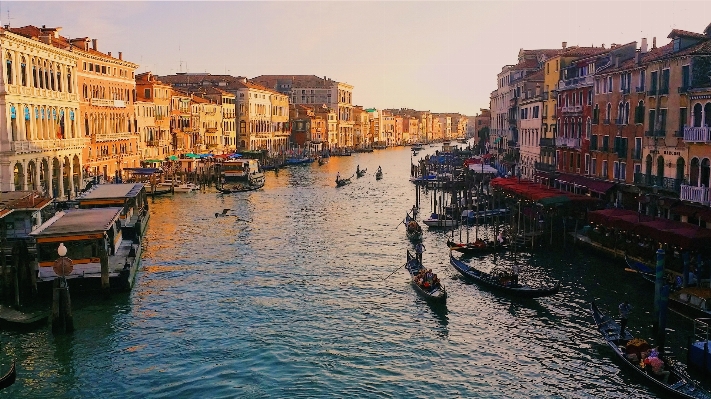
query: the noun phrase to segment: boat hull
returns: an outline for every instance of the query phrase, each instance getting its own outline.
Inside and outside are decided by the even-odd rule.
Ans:
[[[685,373],[677,369],[676,364],[669,365],[668,359],[663,359],[669,367],[664,368],[670,372],[668,383],[664,382],[637,365],[627,358],[620,348],[633,338],[629,331],[625,331],[623,336],[620,335],[620,328],[619,324],[608,316],[603,314],[593,301],[590,306],[590,311],[597,328],[608,346],[614,353],[617,360],[621,362],[628,370],[633,371],[635,375],[644,380],[649,385],[653,386],[662,391],[677,398],[698,399],[711,399],[711,395],[699,387],[696,383],[685,376]]]
[[[450,253],[450,264],[461,274],[466,278],[488,288],[514,296],[524,298],[534,298],[550,296],[557,294],[560,289],[560,282],[556,282],[553,287],[539,288],[535,288],[525,285],[509,286],[501,284],[497,278],[491,275],[474,268],[455,258]]]
[[[425,269],[422,263],[418,261],[416,257],[411,256],[409,252],[408,253],[407,263],[405,267],[410,275],[411,280],[411,284],[416,292],[422,297],[429,302],[436,303],[445,303],[447,298],[447,293],[445,288],[442,284],[437,288],[431,290],[427,290],[420,286],[415,280],[415,278],[421,269]]]

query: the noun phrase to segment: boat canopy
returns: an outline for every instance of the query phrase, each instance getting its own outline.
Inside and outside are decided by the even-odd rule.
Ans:
[[[158,168],[124,168],[123,170],[132,174],[137,175],[151,175],[159,173],[162,173],[162,170]]]

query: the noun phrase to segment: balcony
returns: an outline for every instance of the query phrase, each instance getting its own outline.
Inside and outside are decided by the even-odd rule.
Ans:
[[[614,153],[617,154],[619,160],[620,159],[627,159],[628,153],[628,149],[626,148],[617,148],[619,149],[615,149]]]
[[[85,138],[71,138],[67,139],[53,139],[43,140],[17,141],[11,142],[11,151],[15,154],[32,153],[43,152],[47,150],[64,149],[78,148],[79,149],[84,148],[88,140]]]
[[[555,172],[556,170],[556,166],[554,165],[549,164],[541,162],[535,162],[534,165],[535,169],[539,171],[546,172]]]
[[[642,86],[640,87],[636,87],[635,90],[636,93],[643,93],[645,92],[645,88]]]
[[[689,86],[683,86],[678,88],[678,93],[689,93],[687,92],[693,88]]]
[[[634,173],[634,183],[639,186],[649,187],[653,187],[655,186],[663,190],[667,191],[671,191],[676,193],[680,193],[682,185],[683,180],[679,179],[675,179],[659,176],[652,175],[648,175],[643,173]]]
[[[692,142],[703,143],[711,142],[711,127],[687,127],[685,126],[683,130],[683,135],[684,141],[688,142]]]
[[[555,147],[555,143],[556,139],[554,138],[540,138],[540,141],[539,146],[542,147]]]
[[[603,124],[608,125],[609,125],[611,120],[609,118],[607,119],[603,119]]]
[[[122,140],[129,140],[134,134],[130,132],[116,132],[118,133],[98,134],[95,137],[95,142],[102,142]]]
[[[630,87],[623,87],[621,91],[624,94],[629,94],[630,92]]]
[[[561,112],[564,113],[577,113],[582,112],[582,107],[581,105],[577,105],[575,106],[561,107]]]
[[[578,77],[559,81],[558,89],[564,89],[583,86],[590,86],[594,84],[593,76],[586,76],[584,77]]]
[[[125,101],[121,100],[111,100],[95,98],[91,98],[90,101],[90,105],[94,106],[107,107],[125,108],[126,106]]]
[[[693,202],[700,203],[704,205],[709,205],[709,194],[710,188],[704,187],[700,187],[685,185],[681,185],[680,196],[681,200]]]
[[[559,137],[555,139],[555,142],[558,147],[579,148],[580,148],[580,138],[560,137]]]
[[[548,93],[547,91],[542,93],[542,100],[548,100],[549,98],[549,91]]]
[[[666,130],[662,130],[652,131],[651,130],[645,132],[645,136],[650,137],[665,137],[666,135]]]

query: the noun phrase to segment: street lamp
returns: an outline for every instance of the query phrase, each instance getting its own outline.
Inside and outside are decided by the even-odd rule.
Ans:
[[[60,243],[58,248],[57,251],[58,255],[61,257],[63,257],[67,254],[67,250],[66,245],[65,247],[63,243]]]

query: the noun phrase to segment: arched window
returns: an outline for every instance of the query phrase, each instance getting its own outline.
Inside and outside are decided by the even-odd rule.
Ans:
[[[630,102],[626,102],[625,105],[625,109],[623,123],[625,124],[629,124]]]
[[[45,62],[43,67],[44,79],[44,85],[46,89],[51,89],[49,78],[49,74],[47,66],[47,63]]]
[[[24,57],[22,57],[21,60],[21,71],[20,69],[21,77],[21,82],[22,86],[27,86],[27,72],[26,61]]]
[[[704,119],[703,124],[708,127],[711,123],[711,103],[707,102],[704,107]]]
[[[645,173],[647,176],[651,176],[652,170],[652,158],[651,154],[648,154],[645,159]]]
[[[56,85],[54,72],[52,64],[50,64],[49,75],[50,76],[49,83],[50,81],[49,88],[51,90],[56,90]]]
[[[67,92],[72,93],[72,79],[71,70],[68,66],[67,71]]]
[[[702,161],[701,165],[700,176],[700,184],[705,187],[709,187],[710,169],[710,163],[708,158],[706,158]]]
[[[700,174],[700,163],[698,158],[694,157],[691,161],[689,175],[689,184],[692,186],[699,186],[700,184],[699,178]]]
[[[583,137],[590,137],[591,133],[591,125],[592,125],[590,116],[589,118],[588,116],[586,123],[586,130]]]
[[[8,53],[6,55],[6,83],[9,84],[13,84],[13,67],[11,55],[12,54]]]
[[[37,88],[39,87],[38,74],[38,69],[36,65],[35,59],[33,57],[32,62],[32,67],[33,85],[36,89]]]
[[[703,118],[702,108],[701,104],[698,103],[694,105],[693,110],[693,126],[696,127],[701,127]]]
[[[611,117],[611,105],[612,104],[608,103],[606,109],[606,118],[605,116],[606,123],[610,123]]]
[[[656,175],[660,178],[664,176],[664,159],[660,154],[657,159],[657,171]]]
[[[56,73],[56,90],[61,92],[62,90],[62,82],[61,73],[61,69],[58,69]]]
[[[684,175],[685,161],[682,157],[677,158],[676,172],[675,179],[679,181],[683,179]]]

